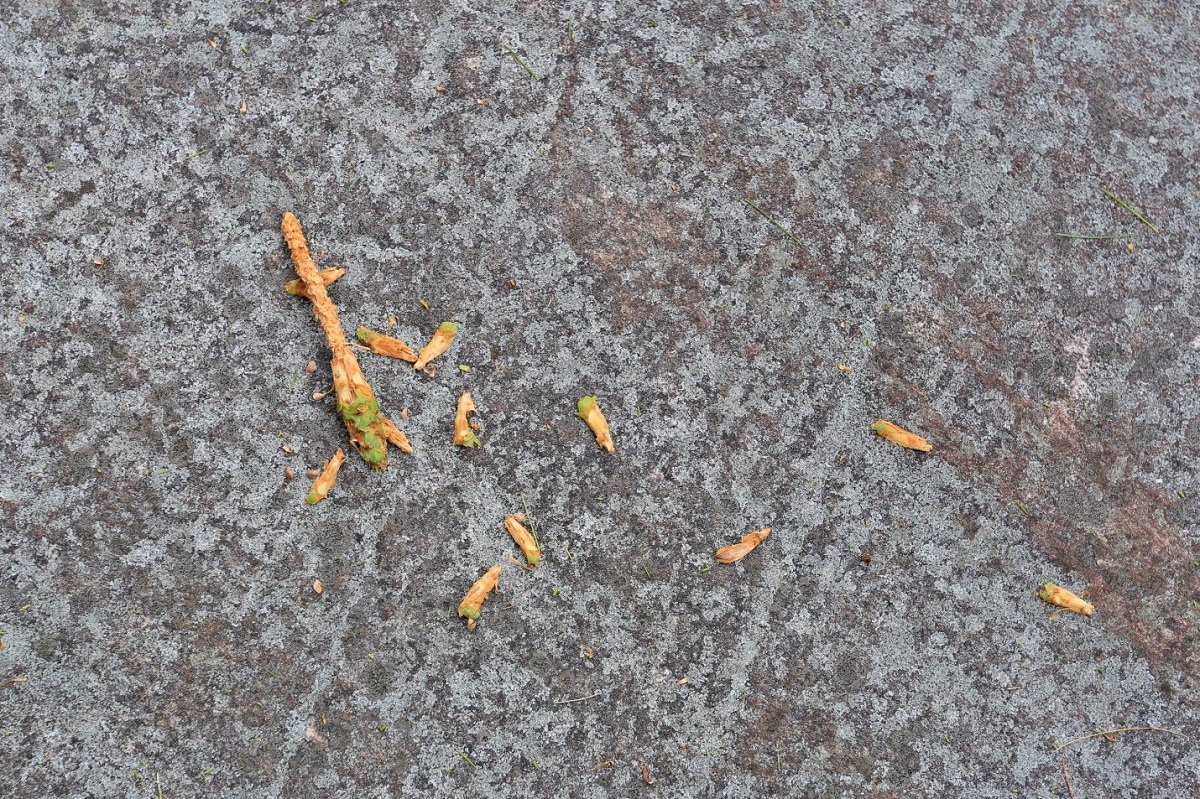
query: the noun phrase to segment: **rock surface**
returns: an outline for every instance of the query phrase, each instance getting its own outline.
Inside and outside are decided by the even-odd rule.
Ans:
[[[22,0],[0,30],[0,209],[0,549],[0,782],[13,797],[80,796],[1067,796],[1064,767],[1078,797],[1185,797],[1198,781],[1200,359],[1197,99],[1200,22],[1193,4],[992,3],[969,15],[950,4],[588,3],[341,2],[156,4]],[[349,334],[362,323],[420,346],[447,319],[462,327],[432,380],[402,362],[360,355],[382,405],[417,447],[377,474],[352,457],[326,501],[306,508],[304,475],[348,441],[329,399],[328,354],[307,302],[282,291],[293,272],[278,228],[282,210],[297,213],[322,264],[350,270],[330,288]],[[527,509],[546,555],[536,572],[518,570],[503,518]],[[507,566],[472,635],[454,615],[465,589],[494,562]],[[483,446],[469,451],[450,445],[455,398],[466,390],[479,406]],[[1097,615],[1052,617],[1035,592],[1047,580],[1088,594]],[[597,395],[617,443],[610,457],[573,412],[580,396]],[[928,456],[894,447],[868,429],[881,416],[931,440]],[[712,551],[768,524],[773,535],[736,566],[714,566]],[[1101,729],[1150,726],[1184,733],[1143,732],[1055,745]],[[1107,186],[1162,229],[1157,236],[1098,190]],[[1137,238],[1073,240],[1055,232]]]

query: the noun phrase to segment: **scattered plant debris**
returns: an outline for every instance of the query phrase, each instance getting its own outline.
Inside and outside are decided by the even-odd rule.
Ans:
[[[387,462],[387,445],[389,441],[404,449],[397,441],[407,441],[383,415],[371,387],[368,383],[346,338],[339,319],[336,305],[330,299],[310,253],[299,220],[289,212],[284,212],[280,229],[290,250],[295,268],[303,283],[303,293],[312,303],[314,315],[324,330],[332,356],[331,361],[333,384],[338,410],[343,419],[353,444],[365,460],[376,470],[385,469]]]
[[[1060,764],[1068,794],[1068,799],[1075,799],[1075,794],[1066,769],[1065,761],[1061,761]]]
[[[1084,615],[1090,616],[1094,615],[1094,606],[1070,591],[1052,582],[1046,582],[1038,591],[1039,598],[1048,603],[1067,610]]]
[[[1156,234],[1160,233],[1159,228],[1149,221],[1146,217],[1136,210],[1126,201],[1105,187],[1100,187],[1100,191],[1108,198],[1116,203],[1140,222],[1145,225]]]
[[[1119,738],[1119,733],[1134,732],[1159,732],[1186,738],[1184,733],[1174,730],[1152,726],[1136,726],[1103,730],[1077,737],[1057,745],[1053,751],[1057,752],[1071,745],[1102,736],[1110,743],[1115,743]]]
[[[746,534],[739,543],[722,547],[715,552],[715,559],[719,562],[725,564],[732,564],[742,559],[761,544],[771,533],[771,527],[766,527],[759,531]]]
[[[425,371],[430,362],[447,351],[456,338],[459,326],[453,322],[444,322],[439,327],[427,345],[421,349],[414,363],[414,369],[418,371]]]
[[[410,346],[401,340],[359,325],[356,332],[357,339],[372,352],[384,356],[403,360],[412,363],[416,362],[418,355]]]
[[[406,435],[395,426],[392,422],[381,415],[380,417],[381,423],[380,428],[386,440],[394,446],[407,454],[412,454],[413,449]]]
[[[533,70],[510,45],[505,45],[508,52],[517,64],[523,68],[530,76],[535,81],[539,80],[538,76]]]
[[[502,566],[498,564],[492,567],[471,586],[458,607],[458,616],[468,619],[466,626],[468,630],[474,632],[483,602],[491,592],[497,590],[499,577],[502,571]]]
[[[334,484],[340,469],[346,460],[343,451],[340,447],[325,464],[322,470],[314,482],[304,501],[309,504],[316,504],[326,497]]]
[[[473,424],[469,423],[468,414],[477,410],[472,398],[469,392],[463,392],[458,399],[454,425],[453,445],[467,447],[476,447],[482,443],[475,431],[479,429],[478,423]]]
[[[597,444],[610,454],[614,452],[614,444],[607,420],[599,407],[595,396],[585,396],[579,400],[577,407],[577,415],[587,423],[595,435]]]
[[[887,440],[906,448],[926,452],[931,451],[932,447],[925,439],[883,419],[879,419],[871,425],[871,430]]]
[[[1055,235],[1059,237],[1077,240],[1121,240],[1137,238],[1137,234],[1103,234],[1099,235],[1070,233],[1066,232],[1056,232]],[[1129,246],[1133,246],[1131,241]]]
[[[318,271],[318,276],[323,284],[327,287],[345,274],[346,268],[329,268]],[[294,296],[300,296],[308,298],[304,283],[302,279],[297,278],[290,281],[285,285],[285,290],[290,294]]]
[[[797,244],[803,246],[803,242],[795,235],[754,202],[747,198],[743,198],[743,202],[745,203],[763,217],[775,228]]]
[[[601,692],[596,692],[589,695],[577,697],[569,699],[558,700],[554,703],[557,705],[562,705],[579,702],[587,701],[601,696]]]
[[[525,513],[507,514],[505,521],[505,527],[521,550],[526,560],[531,567],[535,567],[539,564],[542,557],[541,551],[535,538],[523,524],[526,520]]]

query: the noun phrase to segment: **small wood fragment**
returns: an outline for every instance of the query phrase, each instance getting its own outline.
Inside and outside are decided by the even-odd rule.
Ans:
[[[356,333],[358,340],[368,348],[371,352],[388,357],[399,359],[412,363],[417,360],[417,353],[407,344],[399,339],[370,329],[363,326],[359,326]]]
[[[481,440],[472,429],[468,419],[468,414],[477,410],[472,398],[469,392],[464,392],[458,399],[454,425],[454,432],[453,445],[467,447],[475,447],[481,445]]]
[[[444,322],[439,327],[428,344],[421,349],[414,363],[414,369],[418,371],[425,370],[430,362],[447,351],[457,336],[459,326],[453,322]]]
[[[407,454],[413,454],[413,448],[407,436],[401,431],[387,418],[380,416],[382,432],[387,442],[395,446],[403,452]],[[402,414],[402,418],[407,418],[407,414]]]
[[[318,276],[324,285],[329,286],[346,273],[346,268],[328,268],[318,272]],[[286,292],[294,296],[299,296],[308,297],[302,280],[297,278],[289,281],[285,285]]]
[[[743,558],[757,547],[764,540],[771,534],[771,527],[766,527],[759,531],[746,534],[739,543],[722,547],[716,551],[715,558],[719,563],[731,564]]]
[[[926,452],[931,451],[932,447],[925,439],[883,419],[879,419],[871,425],[871,430],[883,438],[906,448]]]
[[[655,780],[650,775],[647,763],[646,765],[644,762],[641,766],[641,778],[644,783],[649,786],[655,785]]]
[[[577,408],[577,415],[585,421],[594,433],[598,445],[610,454],[614,452],[614,444],[606,417],[600,409],[595,396],[585,396],[578,401]]]
[[[323,469],[314,482],[305,500],[307,504],[316,504],[326,497],[333,486],[336,480],[339,471],[346,459],[343,451],[340,447],[330,460],[325,463]]]
[[[296,475],[294,469],[290,466],[285,467],[284,474],[286,480],[290,481],[295,479]]]
[[[337,307],[330,298],[310,252],[299,220],[289,212],[283,212],[280,230],[290,251],[295,269],[302,283],[304,296],[311,301],[314,315],[324,331],[331,354],[332,381],[338,409],[354,447],[375,470],[383,470],[387,464],[387,441],[384,429],[386,422],[375,396],[346,338],[338,316]]]
[[[492,567],[471,586],[458,607],[458,616],[466,618],[468,631],[473,631],[483,602],[491,592],[497,590],[499,577],[502,571],[502,566],[498,564]]]
[[[1038,591],[1039,598],[1048,603],[1073,612],[1088,616],[1093,616],[1095,610],[1094,606],[1070,591],[1052,582],[1047,582]]]
[[[523,513],[507,514],[504,525],[506,529],[519,547],[530,567],[536,567],[540,562],[542,554],[537,541],[523,523],[527,520]]]

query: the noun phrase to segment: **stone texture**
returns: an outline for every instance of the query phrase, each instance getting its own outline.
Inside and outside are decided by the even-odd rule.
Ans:
[[[1182,797],[1197,785],[1200,389],[1197,88],[1200,21],[1189,4],[885,4],[314,2],[289,4],[20,1],[0,30],[0,210],[0,548],[4,553],[0,586],[0,782],[12,796],[425,796],[1066,796],[1063,762],[1079,796]],[[283,209],[299,215],[322,262],[350,270],[331,290],[349,332],[362,323],[419,345],[447,318],[463,325],[435,380],[366,353],[362,363],[384,407],[417,446],[379,475],[352,459],[325,503],[304,507],[304,475],[347,441],[334,409],[309,398],[329,382],[323,339],[305,302],[282,292],[292,270],[277,227]],[[527,506],[547,557],[534,573],[507,567],[472,636],[453,615],[461,595],[483,570],[515,553],[502,518]],[[1048,579],[1090,594],[1097,616],[1051,618],[1035,590]],[[455,397],[465,389],[477,400],[484,446],[471,452],[449,446]],[[608,457],[572,412],[583,394],[599,396],[618,446]],[[886,444],[867,428],[884,416],[933,441],[928,457]],[[711,551],[767,524],[773,536],[737,566],[715,567]],[[1055,744],[1103,728],[1149,725],[1186,734],[1135,733],[1054,750]],[[1156,236],[1097,190],[1108,185],[1162,227]],[[1134,242],[1065,240],[1060,232],[1138,235]],[[755,202],[802,242],[783,235],[744,201]]]

